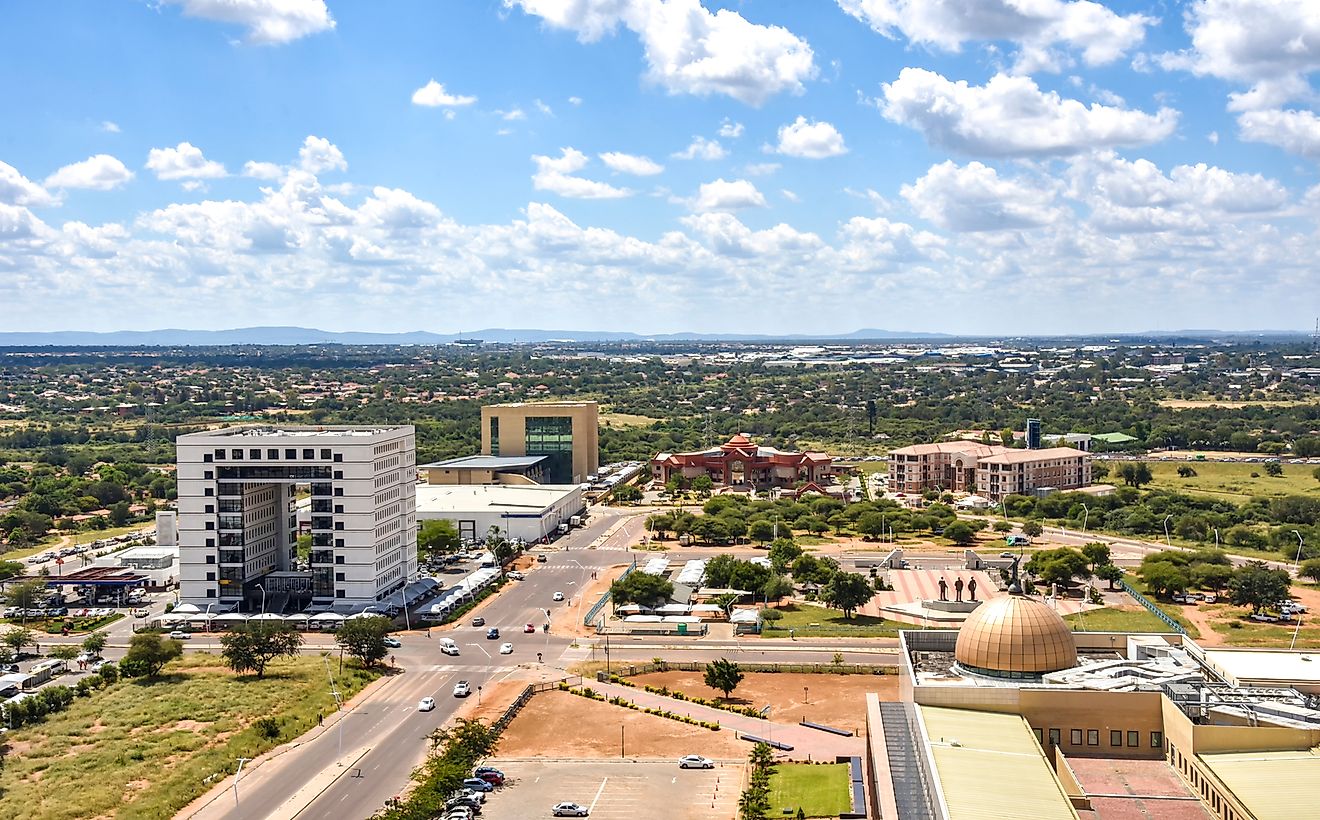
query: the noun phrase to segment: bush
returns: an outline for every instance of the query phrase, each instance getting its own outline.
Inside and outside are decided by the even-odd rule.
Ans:
[[[269,740],[276,740],[281,735],[281,728],[277,720],[271,717],[264,717],[259,719],[254,723],[254,727],[260,737]]]

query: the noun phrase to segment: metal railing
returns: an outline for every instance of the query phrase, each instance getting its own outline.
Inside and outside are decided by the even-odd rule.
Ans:
[[[584,626],[591,626],[599,612],[608,604],[612,596],[610,590],[607,588],[600,598],[588,611],[583,620]],[[625,577],[637,568],[637,561],[635,557],[632,562],[620,576],[620,580]]]

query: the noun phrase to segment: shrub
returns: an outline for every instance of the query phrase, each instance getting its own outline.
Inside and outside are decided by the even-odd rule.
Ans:
[[[257,720],[254,725],[258,735],[268,740],[275,740],[280,736],[281,730],[279,723],[273,717],[264,717]]]

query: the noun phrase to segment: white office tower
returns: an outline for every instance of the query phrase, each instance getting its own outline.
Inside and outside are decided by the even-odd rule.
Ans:
[[[415,437],[413,426],[258,426],[233,428],[183,435],[177,439],[178,518],[180,598],[214,612],[238,608],[244,611],[294,612],[310,605],[344,611],[360,610],[381,600],[416,576]],[[299,489],[311,494],[311,547],[306,564],[298,560],[296,502]]]
[[[177,513],[173,511],[156,511],[156,547],[176,547],[178,543],[178,532]]]

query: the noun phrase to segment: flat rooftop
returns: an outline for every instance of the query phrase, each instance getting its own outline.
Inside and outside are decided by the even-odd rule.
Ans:
[[[545,402],[514,402],[489,405],[487,407],[496,408],[571,408],[598,407],[598,403],[593,401],[547,401]]]
[[[418,514],[510,512],[522,514],[543,512],[581,489],[578,485],[539,485],[517,486],[495,485],[440,485],[418,484],[416,488],[416,506]]]
[[[264,438],[323,438],[366,437],[395,432],[412,431],[411,425],[367,426],[304,426],[283,425],[279,426],[237,426],[182,435],[178,439],[231,438],[255,439]]]
[[[547,456],[511,456],[505,457],[482,455],[473,455],[419,465],[419,469],[513,469],[531,467],[547,459]]]
[[[1035,820],[1077,820],[1077,815],[1026,720],[1018,715],[926,706],[920,706],[920,712],[950,820],[1000,820],[1004,818],[1031,818]]]
[[[1314,651],[1205,649],[1206,661],[1217,671],[1230,681],[1240,685],[1247,681],[1260,682],[1267,685],[1320,684],[1320,652]]]
[[[1316,783],[1320,781],[1320,756],[1317,749],[1293,751],[1267,751],[1200,754],[1200,758],[1258,820],[1292,820],[1309,814],[1316,808]]]

